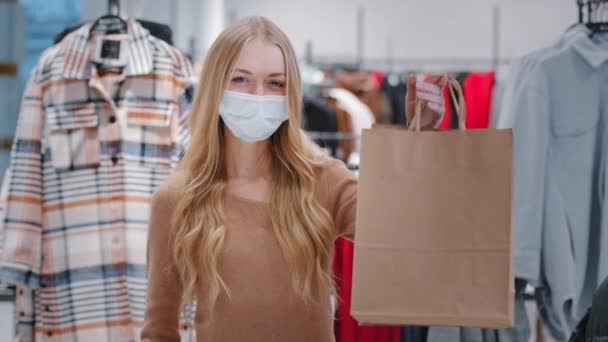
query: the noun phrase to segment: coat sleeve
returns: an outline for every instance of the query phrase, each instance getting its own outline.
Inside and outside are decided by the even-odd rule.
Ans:
[[[37,68],[35,68],[26,86],[21,105],[18,122],[11,154],[10,167],[11,173],[7,183],[7,194],[4,211],[3,252],[0,261],[0,280],[12,284],[19,284],[33,288],[38,287],[41,264],[42,246],[42,189],[44,188],[42,170],[42,143],[44,115],[42,101],[42,85],[36,80]]]

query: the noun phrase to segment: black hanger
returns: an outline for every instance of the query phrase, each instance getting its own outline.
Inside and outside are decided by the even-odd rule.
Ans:
[[[111,14],[107,14],[96,19],[91,26],[90,33],[97,32],[105,34],[109,34],[128,33],[128,26],[126,21],[119,16]]]
[[[603,33],[608,32],[608,22],[598,22],[594,23],[587,23],[586,26],[591,30],[591,34],[593,35],[597,33]]]
[[[140,19],[136,20],[155,37],[160,39],[164,41],[170,45],[173,45],[173,34],[171,29],[168,25]],[[54,44],[56,44],[63,40],[67,35],[81,27],[85,23],[78,23],[78,24],[68,27],[54,37]]]
[[[108,34],[127,33],[128,29],[127,22],[119,16],[120,10],[119,0],[108,0],[108,14],[102,16],[95,20],[91,26],[90,31],[91,33],[96,32],[100,32],[104,34]]]
[[[587,6],[587,22],[585,23],[586,27],[590,30],[590,38],[594,36],[595,34],[608,32],[608,22],[604,21],[594,22],[593,20],[594,12],[600,10],[604,10],[603,6],[608,6],[608,0],[587,0],[586,3],[580,4],[584,1],[578,1],[579,7],[579,15],[582,19],[582,6]]]

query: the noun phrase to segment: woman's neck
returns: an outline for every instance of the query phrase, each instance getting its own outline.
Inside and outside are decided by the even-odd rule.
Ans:
[[[253,180],[261,178],[266,178],[270,176],[271,166],[272,160],[269,141],[267,140],[251,144],[248,144],[235,137],[229,129],[225,128],[226,162],[226,168],[228,179],[246,179]]]

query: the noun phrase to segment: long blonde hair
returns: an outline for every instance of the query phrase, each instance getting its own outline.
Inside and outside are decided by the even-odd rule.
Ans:
[[[287,80],[286,89],[290,117],[271,137],[273,184],[273,194],[268,207],[274,231],[291,272],[292,285],[296,293],[309,303],[328,299],[319,297],[332,289],[331,261],[334,234],[330,215],[315,198],[315,170],[324,162],[300,130],[303,103],[299,68],[294,50],[286,35],[273,23],[263,17],[251,17],[239,21],[222,32],[210,49],[204,64],[190,120],[191,142],[182,160],[182,167],[188,174],[186,186],[175,213],[175,231],[173,257],[183,286],[184,302],[189,303],[195,300],[207,310],[211,310],[223,291],[230,297],[230,290],[220,274],[218,265],[222,249],[227,233],[224,223],[223,199],[226,182],[224,134],[223,125],[218,114],[219,104],[229,80],[230,71],[234,68],[243,46],[252,39],[264,39],[277,45],[282,51],[285,60]],[[204,298],[197,298],[197,292],[204,288]]]

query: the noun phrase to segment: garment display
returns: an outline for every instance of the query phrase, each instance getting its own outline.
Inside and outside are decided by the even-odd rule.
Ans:
[[[446,87],[443,91],[443,97],[446,104],[445,108],[445,112],[443,117],[439,124],[438,123],[437,129],[443,130],[450,129],[454,128],[455,123],[457,126],[458,119],[454,117],[455,115],[455,108],[451,97],[449,91]]]
[[[223,290],[215,307],[209,316],[199,310],[195,322],[197,341],[202,342],[246,341],[251,342],[282,341],[299,342],[334,342],[332,328],[333,320],[328,293],[319,297],[328,299],[318,303],[305,304],[297,296],[292,286],[289,268],[275,235],[268,209],[269,204],[225,193],[224,208],[226,229],[231,233],[226,235],[219,271],[231,292],[229,300]],[[171,219],[185,183],[185,174],[177,171],[158,192],[153,203],[149,245],[150,267],[149,293],[154,300],[149,302],[146,312],[146,325],[143,330],[142,339],[167,342],[178,341],[179,337],[175,329],[181,301],[181,290],[174,281],[178,276],[171,257]],[[332,160],[316,170],[317,188],[314,196],[328,212],[333,220],[336,238],[341,235],[353,239],[356,210],[357,180],[341,161]],[[200,299],[203,292],[197,292]]]
[[[336,73],[336,83],[337,87],[348,90],[364,103],[368,106],[374,117],[375,122],[386,124],[390,123],[392,119],[391,107],[388,99],[385,95],[381,88],[385,76],[379,71],[372,72],[356,71],[340,71]]]
[[[305,95],[304,98],[303,121],[303,126],[304,130],[312,132],[329,133],[334,133],[338,132],[337,121],[337,112],[331,108],[319,99]],[[317,138],[319,139],[314,139],[315,143],[324,148],[328,148],[334,156],[337,151],[338,141],[339,140],[335,139]]]
[[[338,148],[336,152],[333,156],[346,162],[350,157],[350,156],[355,150],[357,139],[356,140],[355,126],[353,122],[353,115],[339,105],[336,99],[328,97],[326,102],[329,107],[336,112],[336,124],[338,133],[347,136],[338,140]]]
[[[519,91],[525,88],[525,81],[530,71],[534,69],[537,64],[542,63],[543,60],[563,48],[576,33],[583,28],[577,25],[565,32],[554,45],[535,51],[511,63],[509,72],[507,78],[504,82],[501,96],[500,97],[500,103],[496,108],[496,112],[492,113],[492,120],[496,128],[512,128],[515,115],[514,106],[516,99],[520,96]]]
[[[572,28],[572,34],[562,48],[552,50],[522,76],[520,89],[513,100],[513,114],[515,170],[516,273],[537,284],[537,297],[543,319],[554,336],[561,341],[568,337],[591,303],[593,292],[608,274],[608,235],[599,233],[606,230],[608,204],[603,197],[606,174],[606,124],[608,116],[608,86],[608,36],[598,33],[591,38],[586,26]]]
[[[155,190],[176,166],[188,139],[186,124],[191,100],[191,88],[195,81],[191,65],[181,52],[155,37],[133,19],[128,22],[127,63],[118,81],[109,81],[91,61],[92,45],[97,38],[90,35],[89,24],[84,25],[44,52],[31,76],[24,95],[11,160],[12,175],[9,182],[0,280],[17,285],[25,291],[33,290],[35,340],[137,341],[143,323],[146,294],[146,244],[150,199]],[[30,322],[32,318],[24,307],[21,317]]]
[[[86,4],[78,0],[0,0],[0,105],[3,125],[0,129],[0,317],[0,342],[13,331],[11,342],[254,342],[255,338],[271,342],[608,342],[608,49],[608,0],[576,0],[577,14],[570,3],[549,7],[522,0],[473,8],[461,2],[415,6],[396,1],[280,6],[278,1],[237,5],[223,1],[204,1],[195,7],[173,1],[111,0]],[[300,259],[312,250],[278,245],[266,204],[230,193],[241,186],[259,196],[274,189],[274,177],[252,178],[240,171],[223,196],[225,248],[216,260],[233,298],[221,295],[210,317],[201,291],[194,304],[183,307],[181,283],[172,262],[174,251],[169,220],[178,201],[179,165],[192,138],[188,129],[198,81],[222,78],[227,84],[200,84],[218,91],[201,93],[200,106],[217,103],[215,123],[251,145],[271,138],[293,121],[288,106],[297,97],[301,102],[301,129],[307,147],[333,158],[328,165],[313,165],[314,196],[328,211],[336,228],[333,255],[323,254],[333,273],[335,292],[323,294],[331,300],[304,306],[293,290],[285,252]],[[390,157],[368,163],[363,134],[376,128],[408,132],[408,79],[435,83],[444,75],[461,86],[466,110],[466,134],[459,131],[458,105],[447,86],[443,90],[444,113],[437,88],[416,84],[421,107],[443,115],[434,128],[425,120],[422,135],[431,137],[484,135],[486,129],[512,131],[512,166],[462,172],[472,183],[456,192],[458,168],[437,177],[451,161],[489,157],[493,142],[466,140],[462,148],[440,155],[457,144],[429,150],[430,140],[421,145],[392,137],[376,145],[370,155]],[[410,201],[421,208],[406,216],[413,222],[428,218],[435,226],[472,229],[491,211],[483,225],[491,238],[506,237],[506,196],[511,194],[511,255],[501,252],[481,235],[468,236],[454,229],[427,236],[428,228],[403,240],[379,221],[404,223],[397,215],[411,209]],[[418,239],[445,255],[461,247],[463,258],[479,253],[510,262],[508,273],[482,256],[461,263],[460,256],[436,259],[451,271],[447,291],[434,286],[435,266],[425,259],[423,243],[413,243],[403,251],[421,258],[393,258],[387,251],[402,251],[397,244]],[[491,192],[491,186],[475,187],[497,177],[511,178],[512,188],[493,197],[505,199],[492,210],[479,210],[490,201],[478,201],[458,219],[453,218],[478,195]],[[278,168],[291,160],[310,161],[306,156],[275,144],[297,143],[290,134],[272,143],[271,152],[288,151],[288,158],[271,158]],[[248,84],[265,94],[239,93],[228,68],[248,72]],[[225,30],[253,12],[276,19],[280,30],[258,17],[236,31]],[[396,207],[363,224],[370,213],[376,215],[388,206],[377,204],[409,181],[412,185],[394,193],[404,198],[386,201]],[[425,196],[434,189],[463,195],[440,206],[442,196]],[[499,325],[461,321],[479,306],[479,320],[503,320]],[[359,178],[379,182],[358,199],[356,194]],[[219,162],[240,168],[248,165],[232,162],[223,142]],[[505,291],[488,294],[479,289],[491,283],[505,285]],[[383,253],[383,266],[394,266],[395,273],[369,264]],[[354,242],[355,218],[371,235],[359,234]],[[355,247],[377,253],[354,260]],[[449,308],[456,323],[441,320],[442,308]],[[258,38],[263,44],[249,45],[252,55],[237,51]],[[205,64],[213,75],[201,79]],[[222,95],[207,102],[210,93]],[[406,225],[409,232],[421,224]]]
[[[388,100],[391,107],[392,117],[391,123],[396,124],[406,124],[406,116],[405,109],[406,105],[405,100],[407,92],[407,75],[401,75],[392,73],[385,76],[381,88]]]
[[[339,107],[346,111],[352,116],[351,118],[353,126],[353,132],[356,134],[361,134],[362,129],[371,128],[375,121],[373,114],[367,105],[360,100],[351,92],[345,89],[333,88],[328,91],[329,96],[336,99],[338,107]],[[359,151],[360,144],[358,140],[355,144],[355,151]]]
[[[470,328],[448,327],[430,327],[426,342],[526,342],[530,341],[531,329],[529,324],[527,312],[526,312],[524,295],[526,286],[526,282],[522,280],[516,280],[515,285],[516,294],[515,295],[514,314],[515,322],[513,328],[505,329],[486,329]]]
[[[334,271],[338,293],[338,310],[334,326],[336,337],[336,342],[401,342],[401,328],[392,326],[360,326],[356,320],[350,315],[353,265],[354,246],[353,242],[346,239],[340,238],[335,243]]]
[[[489,127],[491,109],[492,107],[492,97],[495,80],[494,72],[487,72],[483,73],[472,73],[468,75],[462,84],[467,110],[466,125],[468,129],[485,128]]]

